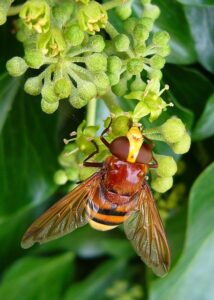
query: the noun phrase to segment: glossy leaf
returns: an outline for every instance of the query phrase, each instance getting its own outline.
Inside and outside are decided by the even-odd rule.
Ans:
[[[201,111],[204,109],[206,102],[207,98],[213,93],[214,85],[199,71],[192,68],[187,68],[171,65],[167,65],[164,71],[164,79],[166,83],[170,85],[170,93],[175,97],[176,101],[183,106],[188,109],[192,111],[197,119],[201,115]]]
[[[214,6],[214,0],[179,0],[177,1],[183,4],[189,5],[204,6]]]
[[[155,23],[154,31],[164,30],[168,32],[170,36],[170,43],[171,53],[167,58],[167,62],[179,64],[189,64],[194,63],[197,59],[196,53],[193,40],[190,32],[189,25],[186,18],[184,10],[181,4],[174,1],[168,0],[162,1],[164,0],[155,0],[152,2],[160,7],[161,13],[159,17]],[[140,16],[142,9],[142,5],[138,3],[138,2],[134,4],[134,10],[136,15]]]
[[[214,37],[213,33],[214,29],[214,7],[204,8],[206,7],[188,7],[188,5],[185,9],[187,18],[189,22],[191,32],[194,40],[198,58],[199,62],[210,72],[214,73]]]
[[[56,117],[52,116],[50,117],[41,112],[40,101],[31,97],[26,95],[23,91],[16,93],[12,93],[11,81],[14,82],[14,88],[16,87],[15,83],[12,79],[8,81],[7,88],[11,90],[7,98],[9,103],[8,108],[12,105],[11,110],[7,109],[4,115],[5,122],[0,137],[0,180],[1,184],[0,203],[0,243],[5,246],[0,248],[1,266],[7,264],[7,259],[11,260],[19,254],[21,250],[20,245],[20,240],[24,231],[30,223],[30,218],[33,219],[32,215],[37,213],[35,207],[46,200],[54,191],[57,188],[53,181],[53,175],[56,168],[57,153],[55,140],[56,134]],[[1,97],[0,102],[5,100]]]
[[[188,23],[186,19],[182,5],[181,5],[175,1],[167,0],[156,0],[152,2],[158,5],[161,11],[161,15],[160,16],[155,24],[157,30],[165,30],[169,32],[170,36],[170,40],[171,54],[166,60],[171,63],[182,64],[189,64],[195,62],[197,58],[192,37],[190,32]]]
[[[0,134],[1,132],[3,127],[6,119],[10,110],[11,110],[14,99],[15,101],[15,96],[16,96],[20,81],[20,79],[12,78],[7,74],[5,73],[0,76]]]
[[[182,255],[179,261],[164,280],[156,280],[151,287],[150,296],[149,300],[180,300],[184,299],[197,300],[209,300],[213,299],[214,291],[214,287],[212,283],[212,274],[214,267],[213,255],[214,247],[214,196],[214,188],[213,184],[210,184],[210,178],[213,178],[214,174],[214,164],[211,164],[198,178],[195,182],[190,193],[189,203],[188,224],[185,247]]]
[[[97,300],[101,300],[105,299],[105,296],[107,288],[111,287],[114,281],[121,278],[123,279],[130,275],[125,272],[127,266],[125,261],[121,259],[116,260],[112,259],[107,261],[97,268],[93,273],[89,275],[86,279],[79,283],[73,284],[67,292],[65,298],[62,300],[68,300],[72,299],[79,300],[90,300],[96,298]]]
[[[4,275],[2,282],[0,286],[0,299],[11,300],[22,299],[26,300],[49,299],[57,300],[62,298],[60,297],[64,291],[65,283],[73,270],[73,260],[74,258],[72,254],[67,253],[60,256],[47,258],[31,257],[24,258],[16,262]]]
[[[193,133],[193,137],[192,135],[193,140],[201,140],[209,137],[213,135],[214,133],[214,93],[208,100],[204,110],[201,115],[201,116],[196,124]]]
[[[115,229],[110,231],[104,232],[97,231],[93,229],[88,225],[87,225],[82,228],[80,228],[69,234],[64,237],[49,243],[39,246],[37,250],[40,253],[60,251],[71,251],[84,258],[92,258],[105,255],[110,255],[116,257],[121,257],[128,258],[135,255],[134,251],[129,241],[125,237],[124,233],[122,233],[119,229]]]

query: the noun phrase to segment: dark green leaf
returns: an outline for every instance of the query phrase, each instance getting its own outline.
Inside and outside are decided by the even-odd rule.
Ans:
[[[192,7],[187,6],[185,9],[186,13],[189,23],[191,32],[195,42],[195,46],[197,53],[199,62],[210,72],[214,73],[214,37],[213,33],[214,29],[214,8]]]
[[[211,275],[213,273],[214,265],[213,255],[214,249],[214,196],[214,185],[210,183],[210,178],[214,178],[214,164],[211,164],[198,178],[191,189],[189,201],[188,227],[187,232],[186,241],[183,253],[179,261],[164,280],[157,280],[151,287],[150,300],[181,300],[185,299],[194,300],[212,300],[214,293],[213,279]]]
[[[213,6],[214,4],[214,0],[176,0],[179,2],[183,4],[191,5],[202,6]]]
[[[79,283],[73,284],[66,294],[64,300],[68,300],[72,299],[79,300],[90,300],[95,298],[97,300],[101,300],[105,299],[106,290],[110,287],[115,280],[122,277],[123,278],[128,276],[129,274],[125,273],[126,267],[126,262],[121,259],[114,260],[116,259],[112,259],[102,264],[100,267],[99,267],[89,276],[83,281]]]
[[[193,137],[192,135],[193,140],[201,140],[209,137],[213,135],[214,133],[214,93],[208,100],[204,110],[201,116],[196,124],[193,133]]]
[[[188,64],[193,63],[197,60],[196,51],[195,53],[194,43],[190,32],[188,23],[185,16],[184,10],[181,4],[174,1],[168,0],[155,0],[152,2],[160,7],[161,13],[160,17],[156,20],[155,25],[155,31],[162,30],[167,31],[170,35],[170,41],[171,53],[169,57],[167,57],[167,61],[171,63],[182,64]],[[140,15],[142,9],[142,5],[137,2],[134,6],[134,10],[136,15]]]
[[[67,253],[57,257],[46,258],[32,257],[27,257],[20,260],[15,263],[5,274],[3,278],[2,282],[0,286],[0,299],[14,300],[19,299],[28,300],[49,299],[58,300],[60,299],[67,281],[69,277],[73,270],[73,256],[71,253]]]
[[[0,243],[5,246],[0,248],[1,264],[7,264],[7,258],[11,260],[20,253],[20,240],[22,235],[29,225],[32,214],[34,211],[34,219],[37,212],[35,208],[40,203],[44,202],[54,191],[56,187],[53,181],[53,175],[57,165],[57,155],[55,139],[56,137],[56,116],[48,116],[41,111],[39,100],[29,96],[21,91],[15,95],[10,91],[7,99],[9,103],[13,103],[12,108],[8,113],[7,119],[4,124],[0,137],[0,180],[1,184],[0,203]],[[0,102],[5,100],[1,98]]]
[[[195,51],[194,44],[190,32],[188,23],[186,19],[182,5],[171,0],[156,0],[152,2],[158,5],[161,10],[161,15],[157,20],[155,24],[157,30],[166,30],[170,35],[170,39],[171,53],[167,60],[169,62],[179,64],[189,64],[195,62],[197,58]]]
[[[201,112],[204,108],[206,103],[207,98],[213,93],[214,87],[212,83],[202,74],[198,70],[192,69],[171,65],[167,65],[164,71],[164,79],[166,83],[170,85],[170,91],[178,103],[185,107],[193,112],[197,119],[201,114]]]
[[[8,115],[8,114],[12,107],[13,102],[17,93],[20,81],[19,79],[15,79],[11,77],[5,73],[6,74],[1,75],[0,78],[0,135],[4,124],[4,123]]]
[[[94,230],[88,225],[78,229],[64,237],[55,241],[39,246],[38,251],[43,253],[62,250],[70,251],[74,252],[80,256],[86,258],[91,258],[107,254],[112,256],[121,257],[129,257],[134,255],[134,251],[130,243],[122,232],[117,229],[107,232],[101,232]]]

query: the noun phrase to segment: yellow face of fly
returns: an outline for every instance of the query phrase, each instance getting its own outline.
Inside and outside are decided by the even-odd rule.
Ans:
[[[127,134],[127,137],[129,141],[129,151],[127,159],[128,162],[133,163],[135,162],[139,153],[141,147],[143,143],[143,138],[142,133],[138,127],[136,126],[132,126],[134,127],[131,127]]]

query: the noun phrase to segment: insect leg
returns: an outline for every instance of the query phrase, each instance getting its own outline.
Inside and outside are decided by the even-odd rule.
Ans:
[[[92,140],[91,142],[93,143],[96,149],[96,150],[89,155],[83,162],[83,165],[87,167],[92,167],[101,168],[103,167],[103,163],[95,162],[89,162],[87,161],[99,152],[99,149],[95,141]]]

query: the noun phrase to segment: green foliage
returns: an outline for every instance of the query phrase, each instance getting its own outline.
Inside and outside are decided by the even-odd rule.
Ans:
[[[28,10],[22,10],[23,23],[17,22],[14,29],[14,13],[10,6],[13,1],[3,0],[0,5],[0,23],[4,24],[9,13],[8,21],[0,29],[1,46],[0,79],[0,262],[1,269],[0,298],[6,300],[20,299],[27,300],[69,299],[130,300],[212,300],[214,292],[212,281],[214,254],[214,225],[213,221],[214,193],[213,183],[214,171],[213,159],[214,133],[214,60],[213,37],[214,0],[157,0],[151,1],[160,8],[160,16],[157,20],[158,10],[154,8],[152,16],[145,11],[140,23],[136,25],[136,16],[142,17],[142,6],[138,0],[130,1],[108,10],[108,20],[116,31],[117,38],[113,37],[115,31],[107,26],[105,13],[96,8],[96,14],[86,11],[80,13],[78,25],[68,22],[76,6],[85,6],[89,1],[63,1],[65,6],[55,5],[53,16],[57,30],[49,31],[52,24],[49,7],[55,1],[28,1],[42,4],[43,24],[38,23],[38,14],[32,14],[35,22],[29,23]],[[48,207],[71,189],[75,181],[86,179],[94,170],[80,167],[84,158],[94,150],[93,139],[97,142],[100,151],[95,161],[102,161],[109,154],[99,139],[100,129],[91,122],[93,110],[88,110],[87,123],[82,122],[85,118],[85,110],[74,110],[85,106],[94,96],[99,97],[95,119],[97,125],[103,127],[103,120],[109,116],[108,106],[113,113],[113,126],[108,140],[127,132],[130,119],[141,121],[148,136],[157,141],[154,151],[160,162],[160,168],[152,173],[151,184],[156,191],[154,195],[165,225],[172,254],[172,269],[165,279],[156,279],[135,254],[121,228],[106,232],[98,232],[86,226],[58,240],[25,251],[20,248],[21,237],[30,223]],[[175,115],[181,120],[177,137],[168,131],[164,132],[173,148],[163,142],[163,125]],[[66,46],[71,45],[70,57],[74,60],[68,64],[68,69],[51,69],[59,54],[63,53]],[[20,59],[15,69],[9,62],[8,71],[15,76],[23,74],[26,64],[36,70],[28,70],[22,78],[12,78],[5,71],[6,62],[17,55],[25,59],[25,63]],[[163,45],[162,49],[152,57],[145,55],[150,43]],[[63,148],[62,140],[79,125],[76,138],[71,136],[72,141]],[[189,155],[181,156],[184,137],[188,147],[189,136],[193,137]],[[156,83],[147,95],[143,94],[147,86],[147,80],[153,78]],[[27,43],[41,33],[37,50]],[[115,103],[106,91],[111,87],[118,96]],[[149,73],[142,69],[142,57],[148,68],[153,67],[153,71]],[[170,89],[160,96],[160,86],[169,85]],[[124,53],[128,48],[136,54],[128,58]],[[140,42],[148,38],[146,44],[133,44],[133,37]],[[48,113],[57,112],[51,116],[43,114],[40,105],[42,93],[42,109]],[[19,43],[24,41],[28,49],[25,54]],[[121,97],[131,93],[136,96],[129,100]],[[17,34],[18,42],[12,33],[20,28],[21,34]],[[144,98],[155,101],[151,108],[148,104]],[[98,1],[107,7],[112,1]],[[169,32],[171,53],[167,47],[168,36]],[[109,35],[109,44],[103,40],[105,35]],[[160,103],[166,111],[158,111]],[[68,184],[58,189],[57,184]],[[161,194],[172,186],[171,190],[165,194]],[[62,99],[68,98],[71,106]],[[90,17],[96,22],[91,26]],[[173,102],[174,107],[164,106]],[[84,70],[86,77],[79,74]],[[26,1],[16,1],[20,5]],[[148,33],[152,30],[160,33]],[[148,119],[152,115],[152,123]],[[64,153],[72,153],[69,157]],[[150,1],[144,1],[149,6]],[[105,124],[107,128],[109,118]]]

